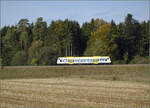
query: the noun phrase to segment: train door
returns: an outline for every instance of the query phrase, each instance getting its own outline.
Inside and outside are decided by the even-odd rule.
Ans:
[[[94,57],[94,64],[98,64],[98,58],[96,57]]]
[[[73,59],[71,58],[69,58],[69,64],[73,64]]]

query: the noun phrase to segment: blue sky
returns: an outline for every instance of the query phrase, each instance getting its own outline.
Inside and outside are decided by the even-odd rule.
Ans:
[[[149,19],[149,8],[150,2],[149,0],[133,1],[128,1],[130,0],[124,1],[97,1],[99,0],[93,1],[41,1],[43,0],[35,1],[18,1],[2,0],[1,3],[1,27],[5,26],[6,25],[16,25],[21,18],[27,18],[31,22],[35,22],[38,17],[43,17],[43,21],[47,21],[48,25],[49,25],[52,20],[56,20],[60,19],[64,20],[66,18],[78,21],[81,26],[83,22],[90,21],[92,17],[93,18],[98,18],[103,19],[108,22],[109,22],[113,19],[116,23],[123,22],[125,17],[127,13],[131,13],[135,19],[139,20],[140,22]]]

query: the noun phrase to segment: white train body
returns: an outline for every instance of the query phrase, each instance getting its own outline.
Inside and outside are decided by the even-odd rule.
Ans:
[[[110,57],[108,56],[95,56],[91,57],[59,57],[57,60],[57,64],[110,64],[111,62]]]

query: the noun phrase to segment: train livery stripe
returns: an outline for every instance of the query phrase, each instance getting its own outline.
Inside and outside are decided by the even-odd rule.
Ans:
[[[69,64],[73,64],[73,60],[71,59],[69,59]]]
[[[94,60],[94,64],[98,64],[98,58],[95,57]]]

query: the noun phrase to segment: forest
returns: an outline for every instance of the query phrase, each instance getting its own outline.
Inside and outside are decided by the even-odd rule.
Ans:
[[[77,21],[68,19],[62,20],[53,20],[48,26],[46,21],[43,21],[42,17],[37,18],[36,22],[29,23],[29,20],[25,18],[20,20],[16,25],[9,26],[5,26],[0,29],[1,40],[1,57],[0,61],[2,65],[7,66],[13,66],[34,65],[32,66],[39,65],[55,65],[58,57],[63,56],[110,56],[113,64],[144,64],[149,63],[149,32],[150,20],[146,21],[139,22],[138,20],[134,19],[132,14],[127,14],[123,22],[116,24],[113,19],[110,23],[100,18],[94,19],[93,18],[88,22],[84,22],[81,26]]]

